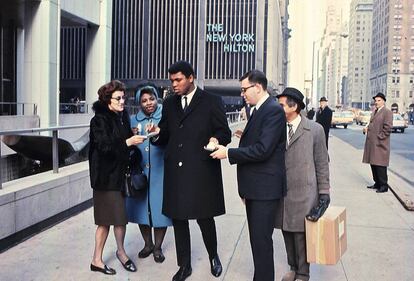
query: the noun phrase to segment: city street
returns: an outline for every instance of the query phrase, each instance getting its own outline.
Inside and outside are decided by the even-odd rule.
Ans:
[[[399,176],[407,182],[414,188],[414,180],[412,175],[414,164],[414,126],[409,124],[409,128],[406,129],[404,133],[397,132],[391,134],[391,153],[389,170]],[[361,151],[360,158],[354,161],[362,161],[362,153],[365,141],[365,135],[362,134],[362,126],[354,124],[345,129],[341,126],[335,128],[331,128],[330,133],[331,135],[339,138],[345,142],[351,145],[356,149]]]

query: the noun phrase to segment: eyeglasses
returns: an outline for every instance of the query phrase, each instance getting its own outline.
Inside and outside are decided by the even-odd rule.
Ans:
[[[117,100],[119,103],[121,99],[125,101],[126,99],[126,97],[122,96],[117,96],[119,97],[110,98],[116,100]]]
[[[241,89],[241,93],[245,93],[248,89],[253,87],[256,85],[254,84],[252,85],[251,85],[247,87],[241,87],[240,91]]]

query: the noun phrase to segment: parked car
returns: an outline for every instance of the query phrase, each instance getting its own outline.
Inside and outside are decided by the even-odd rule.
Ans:
[[[407,129],[408,125],[408,121],[403,118],[400,114],[396,113],[394,113],[393,116],[393,123],[392,130],[393,132],[397,132],[398,129],[401,133],[404,133],[406,127]]]
[[[350,111],[334,111],[333,114],[331,123],[331,127],[342,126],[346,129],[348,125],[352,124],[354,119],[354,114]]]
[[[371,116],[372,112],[370,111],[359,111],[359,112],[356,117],[356,124],[363,125],[365,125],[369,123]]]

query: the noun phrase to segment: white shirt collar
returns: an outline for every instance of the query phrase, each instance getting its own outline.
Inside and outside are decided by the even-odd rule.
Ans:
[[[260,106],[266,101],[269,96],[269,95],[266,91],[264,95],[262,98],[261,97],[255,106],[253,107],[257,109],[255,110],[259,110]]]
[[[187,105],[189,106],[192,99],[197,89],[197,88],[196,84],[194,88],[193,90],[194,91],[192,91],[186,95],[182,95],[181,98],[182,105],[184,108],[185,100],[184,102],[184,97],[187,97]]]
[[[288,124],[292,124],[292,128],[294,133],[296,132],[296,130],[298,127],[300,123],[302,118],[301,119],[300,113],[293,121],[289,122],[286,123]]]

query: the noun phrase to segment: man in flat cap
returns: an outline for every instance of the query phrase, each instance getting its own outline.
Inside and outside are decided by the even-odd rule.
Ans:
[[[329,131],[331,126],[332,116],[332,111],[328,106],[328,101],[325,97],[321,97],[320,100],[320,107],[316,114],[316,122],[322,125],[323,128],[325,133],[326,142],[326,146],[328,149],[328,145]]]
[[[285,160],[287,183],[287,195],[281,201],[276,214],[275,228],[282,229],[287,255],[287,260],[291,270],[283,276],[282,281],[291,281],[298,280],[308,281],[310,277],[309,265],[306,252],[305,217],[309,220],[316,221],[321,217],[328,206],[330,201],[329,191],[330,189],[328,156],[323,129],[321,125],[300,115],[300,111],[305,107],[303,100],[304,96],[300,91],[294,88],[286,88],[278,97],[280,105],[284,108],[287,121],[287,144],[285,156]]]
[[[383,93],[378,93],[373,98],[374,100],[375,110],[371,116],[370,122],[363,130],[364,134],[366,134],[366,138],[363,157],[363,163],[368,163],[371,167],[374,183],[373,185],[366,187],[372,189],[376,189],[377,194],[378,193],[388,192],[388,187],[387,166],[389,165],[390,151],[390,136],[392,128],[393,116],[393,112],[385,107],[386,98]]]

